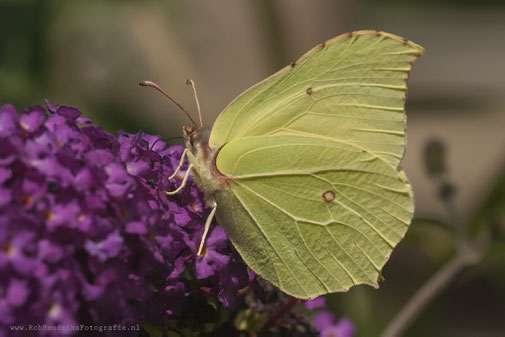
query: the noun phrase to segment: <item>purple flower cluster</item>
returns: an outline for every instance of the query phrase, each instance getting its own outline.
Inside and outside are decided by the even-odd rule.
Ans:
[[[160,137],[141,133],[129,134],[122,132],[116,137],[95,126],[76,109],[63,106],[54,106],[46,100],[48,113],[40,106],[32,106],[19,115],[11,104],[0,107],[0,336],[13,334],[8,325],[39,324],[135,324],[147,321],[163,325],[172,317],[183,314],[185,303],[211,297],[218,298],[221,306],[235,308],[242,303],[237,291],[247,286],[255,279],[228,243],[226,233],[219,227],[211,228],[202,258],[196,255],[208,211],[199,192],[191,183],[177,195],[169,198],[164,192],[176,189],[181,179],[167,180],[177,165],[182,151],[182,146],[167,147]]]
[[[319,297],[315,299],[310,301],[306,301],[305,304],[306,308],[311,310],[321,308],[321,310],[315,314],[312,324],[320,333],[320,337],[353,337],[355,330],[354,326],[350,320],[346,318],[343,318],[337,321],[333,313],[329,311],[326,307],[326,303],[324,297]]]
[[[167,180],[178,165],[183,148],[178,145],[169,147],[157,136],[120,132],[116,137],[93,125],[75,108],[55,106],[46,100],[47,110],[40,106],[29,107],[19,115],[12,105],[0,106],[0,336],[25,336],[27,332],[12,330],[14,326],[64,327],[64,331],[40,330],[27,335],[90,335],[74,327],[99,325],[142,326],[142,335],[159,335],[167,331],[175,331],[181,335],[195,336],[203,329],[215,335],[242,335],[247,331],[262,330],[262,325],[283,308],[281,301],[285,296],[267,284],[262,287],[252,271],[247,268],[229,242],[223,228],[216,226],[211,227],[202,256],[196,256],[209,210],[204,203],[202,195],[190,181],[178,195],[168,197],[165,192],[176,189],[187,169],[187,163],[173,180]],[[337,321],[329,311],[323,310],[316,314],[312,328],[305,318],[293,313],[258,336],[300,336],[351,337],[355,329],[348,320]],[[325,307],[324,298],[304,303],[309,310]],[[103,335],[117,335],[113,331]]]

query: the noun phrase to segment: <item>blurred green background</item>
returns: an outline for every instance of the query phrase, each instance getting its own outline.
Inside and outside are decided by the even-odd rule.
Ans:
[[[424,169],[424,148],[428,141],[436,138],[446,146],[447,177],[455,186],[455,208],[460,218],[475,232],[493,228],[493,240],[489,250],[480,264],[461,273],[426,309],[407,331],[405,336],[505,336],[505,212],[505,0],[460,1],[264,0],[98,1],[0,0],[0,103],[13,103],[19,109],[32,104],[42,104],[45,97],[57,104],[76,106],[97,124],[112,132],[122,129],[132,132],[142,130],[167,137],[180,136],[186,117],[167,100],[153,90],[137,87],[137,81],[148,79],[157,82],[190,111],[196,111],[192,93],[185,83],[186,77],[195,80],[206,125],[210,126],[221,110],[239,93],[287,64],[318,43],[345,32],[361,29],[379,29],[405,37],[425,47],[426,53],[415,65],[409,81],[407,154],[403,165],[414,187],[416,198],[416,220],[406,238],[398,247],[384,271],[385,282],[376,290],[362,286],[353,288],[349,293],[329,296],[330,304],[337,314],[349,316],[358,327],[357,336],[377,336],[410,296],[455,252],[454,236],[442,225],[451,221],[443,204],[437,197],[437,188]]]

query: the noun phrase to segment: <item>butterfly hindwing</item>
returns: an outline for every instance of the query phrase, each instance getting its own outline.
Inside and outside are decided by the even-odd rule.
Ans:
[[[376,287],[379,273],[394,247],[405,234],[413,212],[413,206],[411,189],[402,173],[397,171],[386,161],[360,148],[336,141],[311,137],[286,135],[243,138],[232,141],[221,150],[216,164],[218,169],[233,180],[233,188],[217,194],[218,212],[218,221],[225,229],[244,260],[259,274],[287,293],[300,298],[312,298],[321,294],[345,290],[353,285],[365,283]]]

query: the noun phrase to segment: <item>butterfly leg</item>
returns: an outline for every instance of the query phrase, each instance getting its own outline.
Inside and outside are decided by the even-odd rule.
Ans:
[[[183,180],[181,184],[178,188],[173,191],[166,191],[164,192],[168,195],[174,195],[176,194],[185,187],[186,183],[192,168],[193,168],[193,164],[190,164],[184,176]]]
[[[208,217],[207,218],[205,225],[204,232],[202,236],[201,243],[200,243],[197,255],[200,256],[202,256],[202,254],[201,254],[204,247],[206,237],[215,213],[217,208],[217,205],[214,201],[212,205],[212,209]]]
[[[176,169],[171,176],[168,177],[169,180],[173,179],[177,174],[181,168],[184,162],[184,160],[187,154],[188,149],[186,148],[185,148],[182,153],[179,163]]]

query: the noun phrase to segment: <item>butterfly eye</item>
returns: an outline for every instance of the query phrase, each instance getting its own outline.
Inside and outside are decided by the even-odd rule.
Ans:
[[[196,138],[199,133],[199,129],[197,127],[193,126],[184,126],[184,132],[187,136],[191,145],[193,146]]]
[[[194,127],[192,126],[186,126],[188,125],[184,126],[184,130],[186,134],[191,135],[194,131]]]

